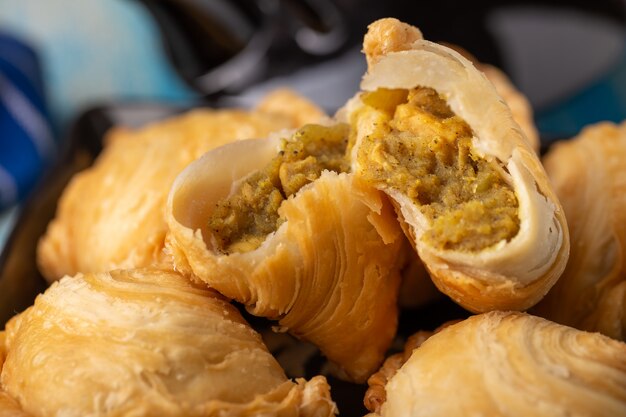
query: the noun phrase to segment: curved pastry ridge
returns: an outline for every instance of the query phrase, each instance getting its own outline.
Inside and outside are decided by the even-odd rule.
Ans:
[[[295,383],[287,380],[281,368],[264,346],[260,336],[249,327],[235,308],[213,292],[190,284],[183,276],[170,272],[144,269],[80,275],[62,279],[37,298],[34,305],[7,324],[6,347],[8,354],[0,378],[3,388],[33,416],[56,415],[78,415],[117,416],[125,415],[212,416],[224,415],[331,416],[335,410],[325,378],[317,377],[309,381],[299,380]]]
[[[623,208],[626,203],[626,164],[626,124],[599,123],[583,130],[579,136],[569,141],[555,144],[544,159],[544,164],[566,213],[573,244],[571,256],[563,275],[546,297],[535,309],[538,314],[560,323],[591,331],[599,331],[618,340],[626,340],[626,306],[625,302],[626,274],[624,263],[624,249],[626,245],[626,212]]]
[[[392,339],[396,328],[396,302],[399,280],[397,260],[389,257],[398,254],[397,245],[401,241],[397,231],[391,235],[381,236],[380,230],[365,222],[367,216],[376,215],[391,216],[391,209],[383,204],[382,198],[374,189],[360,187],[346,175],[327,172],[308,190],[285,203],[281,210],[291,225],[286,234],[288,241],[297,243],[298,247],[307,249],[302,251],[306,273],[301,276],[296,299],[291,309],[281,317],[279,324],[301,338],[313,341],[324,350],[333,354],[331,359],[347,370],[356,369],[362,374],[368,374],[373,363],[381,363],[382,346]],[[311,219],[312,209],[325,213],[324,219]],[[382,238],[387,236],[393,249],[386,248]],[[333,239],[315,240],[324,236],[333,236]],[[372,343],[375,336],[379,343]]]
[[[243,303],[252,314],[277,320],[281,328],[318,346],[325,355],[340,368],[343,378],[363,381],[380,365],[394,335],[397,321],[396,301],[404,240],[390,205],[382,193],[356,180],[352,175],[323,169],[315,179],[281,201],[276,213],[255,214],[253,226],[269,218],[276,225],[273,231],[266,231],[233,239],[223,233],[225,223],[233,218],[244,218],[250,211],[259,210],[258,200],[253,201],[250,210],[239,216],[237,211],[216,220],[210,228],[208,219],[214,219],[218,210],[238,208],[242,198],[257,198],[267,183],[254,177],[265,167],[273,167],[276,156],[287,153],[287,142],[277,137],[261,141],[242,141],[216,149],[193,163],[179,175],[169,196],[167,218],[169,229],[168,242],[177,269],[194,275],[227,297]],[[295,133],[294,137],[320,131],[325,139],[337,128],[310,125]],[[227,238],[231,247],[219,247]],[[297,172],[288,178],[299,178]],[[275,191],[266,194],[273,198]]]
[[[440,416],[463,415],[518,416],[608,416],[622,415],[626,410],[626,345],[599,334],[584,332],[521,313],[493,312],[475,316],[446,328],[432,336],[413,351],[410,357],[390,379],[386,386],[386,400],[380,410],[380,416]],[[450,363],[458,363],[459,367],[449,367]]]
[[[393,19],[384,19],[371,24],[364,40],[364,50],[370,66],[361,83],[362,91],[337,114],[339,118],[351,124],[355,131],[352,143],[352,168],[355,175],[384,192],[391,198],[405,233],[423,261],[437,287],[465,308],[477,312],[496,310],[524,310],[537,303],[555,283],[565,267],[569,252],[569,236],[562,208],[535,153],[504,102],[488,79],[465,58],[453,50],[422,39],[418,30]]]
[[[48,282],[81,272],[100,272],[121,268],[132,268],[156,265],[167,267],[172,263],[163,250],[167,228],[164,218],[164,206],[173,180],[188,164],[210,150],[235,140],[264,137],[277,130],[299,127],[303,121],[313,121],[323,116],[323,112],[312,103],[292,92],[282,90],[268,96],[253,111],[200,109],[135,130],[117,127],[106,135],[105,148],[91,167],[74,176],[61,197],[56,215],[38,246],[38,265]]]

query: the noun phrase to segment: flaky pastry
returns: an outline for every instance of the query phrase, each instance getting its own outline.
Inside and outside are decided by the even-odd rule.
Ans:
[[[212,291],[193,286],[187,279],[176,273],[143,269],[64,277],[37,298],[34,305],[10,321],[6,329],[7,356],[0,378],[3,389],[33,416],[308,416],[332,416],[335,410],[325,378],[316,377],[309,381],[291,382],[265,347],[259,335],[247,325],[236,309]]]
[[[453,50],[424,40],[417,29],[393,19],[384,19],[371,24],[363,42],[369,68],[361,83],[362,91],[337,114],[353,128],[352,170],[356,176],[388,194],[393,202],[404,230],[439,289],[465,308],[477,312],[501,309],[524,310],[537,303],[556,281],[563,270],[569,253],[568,229],[561,206],[535,153],[491,83],[469,61]]]
[[[299,127],[302,123],[315,121],[323,116],[322,111],[307,100],[285,90],[281,90],[267,96],[254,111],[199,109],[134,131],[119,126],[107,134],[105,148],[93,166],[75,176],[61,197],[56,217],[51,223],[38,248],[38,263],[43,274],[50,281],[81,272],[100,272],[112,269],[140,267],[156,264],[166,265],[169,260],[162,251],[167,227],[164,218],[165,201],[174,178],[188,164],[209,150],[234,140],[263,137],[276,130]]]
[[[167,219],[170,230],[168,239],[177,269],[194,275],[226,296],[243,303],[252,314],[278,320],[281,329],[316,345],[339,368],[341,377],[363,382],[381,363],[395,333],[397,318],[396,302],[403,237],[391,207],[381,192],[358,183],[351,174],[330,171],[331,167],[340,171],[348,166],[344,159],[346,142],[345,126],[307,125],[294,134],[262,140],[243,141],[227,145],[210,152],[187,167],[175,181],[168,200]]]
[[[398,370],[386,369],[387,374],[392,374],[385,387],[386,398],[379,412],[370,416],[393,417],[486,416],[529,417],[617,416],[626,414],[626,345],[597,333],[588,333],[522,313],[508,312],[492,312],[475,316],[446,328],[419,344],[405,363],[397,360]]]
[[[616,125],[606,122],[585,128],[576,139],[555,144],[544,159],[544,164],[567,216],[572,245],[571,255],[564,273],[556,284],[536,308],[536,313],[551,320],[585,330],[598,331],[620,340],[626,340],[626,235],[626,123]]]

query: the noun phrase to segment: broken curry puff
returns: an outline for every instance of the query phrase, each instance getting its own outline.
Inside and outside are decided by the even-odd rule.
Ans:
[[[32,417],[55,416],[238,416],[331,417],[337,410],[330,396],[330,388],[323,376],[290,381],[265,346],[260,336],[243,319],[237,309],[211,290],[194,285],[186,278],[174,272],[146,269],[138,269],[66,277],[55,283],[36,299],[34,305],[8,322],[5,333],[0,332],[0,344],[5,336],[6,359],[0,373],[0,407],[14,408],[18,417],[19,406]]]
[[[309,101],[288,90],[277,90],[264,98],[256,108],[248,111],[239,109],[196,109],[187,113],[137,129],[118,127],[107,133],[104,149],[92,166],[74,177],[61,196],[56,215],[38,246],[37,256],[40,269],[48,281],[54,281],[65,275],[73,275],[79,272],[101,272],[119,268],[129,268],[169,264],[169,259],[163,251],[167,228],[164,217],[164,207],[171,184],[184,167],[209,150],[236,140],[267,136],[269,133],[287,128],[296,128],[305,123],[315,121],[324,116],[323,112]]]
[[[563,211],[533,150],[491,83],[466,59],[451,49],[423,40],[419,31],[394,19],[384,19],[371,24],[363,44],[370,69],[361,82],[362,91],[339,112],[338,117],[352,126],[352,170],[361,180],[385,192],[392,200],[403,228],[438,288],[462,306],[476,312],[500,309],[523,310],[537,303],[557,280],[566,265],[569,249],[568,231]]]
[[[170,230],[168,241],[177,270],[190,272],[224,295],[244,304],[252,314],[278,320],[279,328],[316,345],[337,368],[338,376],[362,383],[381,363],[395,333],[397,321],[396,299],[400,279],[401,251],[405,241],[392,208],[382,193],[360,183],[348,172],[350,167],[346,152],[349,134],[347,125],[322,126],[310,124],[293,133],[264,140],[250,140],[229,144],[208,153],[187,167],[176,179],[168,198],[167,219]]]

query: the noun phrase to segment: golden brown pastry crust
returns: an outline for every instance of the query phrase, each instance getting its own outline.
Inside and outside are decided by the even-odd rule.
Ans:
[[[370,67],[361,84],[362,90],[373,91],[379,88],[414,88],[418,86],[432,88],[445,98],[452,111],[468,123],[474,134],[472,141],[473,149],[478,155],[501,165],[503,177],[512,186],[519,204],[520,231],[513,238],[477,252],[467,252],[436,249],[421,239],[430,223],[408,197],[393,189],[382,187],[394,202],[403,228],[428,269],[433,280],[439,289],[465,308],[476,312],[500,309],[524,310],[537,303],[557,280],[565,266],[569,251],[569,239],[565,218],[559,202],[538,159],[519,127],[512,119],[511,112],[482,73],[455,51],[421,39],[418,30],[393,19],[384,19],[371,24],[364,43]],[[375,121],[370,117],[357,118],[357,136],[353,155],[358,155],[360,142],[375,129]],[[339,119],[350,120],[363,106],[359,94],[338,113]],[[352,170],[360,176],[362,168],[355,156]],[[418,39],[413,42],[404,40],[414,38]]]
[[[226,296],[245,304],[252,314],[277,319],[281,328],[318,346],[323,353],[342,370],[345,378],[363,382],[381,363],[395,333],[397,318],[396,298],[400,279],[399,271],[403,238],[392,209],[382,193],[358,183],[351,175],[325,171],[319,178],[282,203],[278,213],[286,220],[277,230],[268,236],[260,247],[248,252],[223,255],[213,247],[207,220],[217,201],[227,196],[236,182],[266,165],[279,151],[280,140],[276,138],[263,141],[242,141],[216,149],[193,163],[176,179],[168,200],[167,219],[170,230],[168,241],[178,270],[193,274]]]
[[[304,98],[284,90],[267,97],[255,111],[231,110],[198,110],[135,130],[118,127],[107,134],[105,148],[93,166],[75,176],[61,197],[56,217],[51,223],[38,248],[38,262],[43,275],[50,281],[81,272],[99,272],[117,268],[128,268],[152,265],[167,265],[170,261],[162,251],[167,228],[164,219],[164,210],[167,194],[176,175],[188,164],[210,149],[235,140],[265,137],[271,132],[282,129],[298,127],[302,121],[322,117],[322,111]]]
[[[544,159],[544,164],[566,213],[572,242],[571,255],[564,273],[556,284],[536,308],[536,313],[551,320],[585,330],[598,331],[620,340],[626,340],[626,266],[624,262],[626,243],[626,151],[626,123],[616,125],[607,122],[585,128],[576,139],[555,144]]]
[[[187,416],[240,416],[255,415],[300,416],[330,416],[336,411],[323,376],[295,382],[287,380],[281,368],[264,346],[259,335],[248,326],[235,308],[211,291],[194,286],[185,278],[175,273],[156,270],[120,270],[109,273],[79,275],[62,279],[37,298],[34,305],[8,323],[6,344],[8,355],[0,376],[2,387],[30,413],[36,416],[65,415],[119,416],[132,415]]]
[[[518,417],[539,416],[617,416],[626,413],[626,345],[597,333],[587,333],[526,314],[510,312],[493,312],[475,316],[445,329],[422,343],[386,385],[386,400],[378,414],[383,417],[410,416],[434,417],[474,415]]]

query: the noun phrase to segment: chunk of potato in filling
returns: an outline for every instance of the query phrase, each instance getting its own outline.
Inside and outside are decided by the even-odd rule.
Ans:
[[[492,162],[478,156],[472,150],[472,130],[466,122],[452,112],[443,98],[433,89],[420,87],[410,90],[396,90],[382,89],[362,95],[365,108],[355,115],[352,124],[369,112],[375,112],[376,128],[374,133],[364,138],[357,156],[364,178],[378,187],[395,189],[407,195],[418,204],[421,211],[431,222],[431,227],[422,238],[439,249],[467,251],[478,251],[504,240],[509,240],[519,232],[518,201],[512,188],[503,178],[502,169]]]
[[[296,193],[304,186],[316,180],[324,170],[339,172],[348,172],[350,164],[346,154],[349,126],[342,124],[328,127],[310,124],[301,128],[289,139],[282,139],[280,152],[264,169],[253,173],[245,178],[233,194],[217,202],[214,210],[208,221],[208,226],[213,233],[212,238],[216,249],[225,254],[250,251],[259,247],[268,234],[276,230],[284,220],[278,215],[278,210],[283,201]]]

